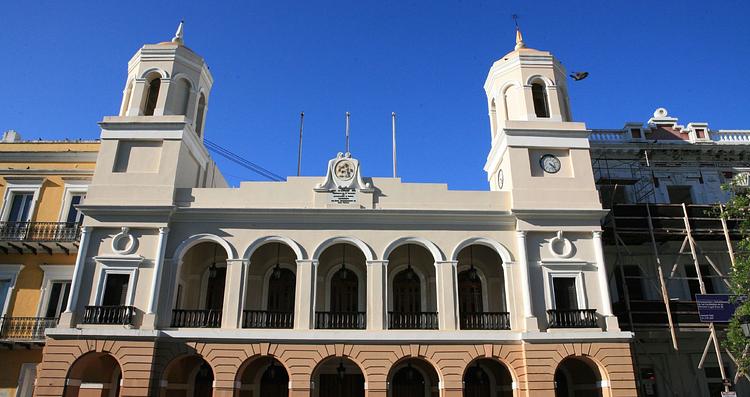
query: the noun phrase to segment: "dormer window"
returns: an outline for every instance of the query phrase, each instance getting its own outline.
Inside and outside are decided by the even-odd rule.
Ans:
[[[633,139],[641,139],[641,129],[639,128],[631,128],[630,130],[632,140]]]
[[[704,139],[705,137],[705,130],[703,129],[696,129],[695,132],[697,138],[700,139]]]
[[[550,116],[547,93],[544,85],[540,83],[532,83],[532,95],[535,113],[537,118],[549,118]]]

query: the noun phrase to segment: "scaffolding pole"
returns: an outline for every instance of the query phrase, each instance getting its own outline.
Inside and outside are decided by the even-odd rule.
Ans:
[[[675,351],[679,351],[671,310],[668,293],[664,277],[660,258],[654,234],[654,229],[649,205],[647,202],[645,205],[647,212],[647,216],[650,239],[652,244],[653,252],[658,273],[661,291],[667,315],[669,328],[673,346]]]

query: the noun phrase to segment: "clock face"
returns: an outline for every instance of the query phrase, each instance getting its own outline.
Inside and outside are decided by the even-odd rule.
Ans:
[[[503,170],[499,170],[497,174],[497,183],[498,189],[502,189],[504,184],[504,175]]]
[[[541,157],[540,161],[540,165],[545,172],[550,173],[557,173],[561,167],[561,163],[559,159],[555,156],[551,154],[546,154]]]
[[[351,179],[354,175],[354,165],[352,161],[346,160],[342,160],[335,164],[334,168],[336,176],[341,179],[346,180]]]

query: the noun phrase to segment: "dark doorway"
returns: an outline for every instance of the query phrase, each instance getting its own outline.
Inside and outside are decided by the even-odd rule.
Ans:
[[[261,378],[260,391],[260,396],[267,397],[288,397],[289,378],[285,369],[276,363],[272,362],[264,372]]]
[[[331,312],[352,313],[358,311],[358,276],[353,272],[343,267],[335,273],[331,281]]]
[[[459,307],[460,313],[483,313],[482,285],[481,280],[475,270],[470,269],[462,272],[458,276],[459,302]]]
[[[214,277],[209,277],[207,286],[206,303],[206,309],[211,310],[215,310],[222,311],[226,276],[226,267],[215,268],[216,271]]]
[[[295,287],[295,274],[288,269],[282,268],[274,271],[269,281],[268,296],[268,311],[275,312],[281,312],[290,313],[294,311]]]
[[[319,378],[320,380],[320,386],[319,397],[364,397],[364,377],[360,374],[346,374],[342,376],[335,374],[321,374]]]
[[[409,363],[404,367],[397,371],[391,382],[392,392],[393,390],[392,397],[420,397],[425,396],[426,390],[425,380],[422,374]]]
[[[212,389],[214,378],[212,370],[209,364],[203,361],[196,375],[194,385],[194,397],[212,397],[213,391]]]
[[[421,287],[418,275],[410,267],[394,276],[393,287],[393,292],[394,298],[393,307],[393,311],[397,313],[417,313],[421,311]]]

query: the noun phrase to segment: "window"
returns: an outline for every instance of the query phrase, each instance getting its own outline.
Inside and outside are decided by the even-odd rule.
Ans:
[[[572,277],[553,277],[553,289],[555,304],[555,309],[560,310],[572,310],[579,309],[576,285],[576,278]]]
[[[640,139],[641,137],[641,129],[639,128],[631,128],[630,130],[631,134],[631,138],[636,139]]]
[[[331,282],[331,312],[353,313],[358,311],[358,278],[355,273],[345,268],[342,268],[333,275]]]
[[[201,94],[199,99],[197,112],[196,117],[195,132],[200,138],[202,135],[205,113],[206,102],[205,95]]]
[[[295,286],[296,280],[295,275],[290,269],[281,268],[274,271],[269,280],[268,295],[268,311],[277,312],[290,313],[294,311]]]
[[[696,129],[695,131],[698,139],[702,139],[705,138],[705,130],[703,129]]]
[[[105,280],[104,293],[102,299],[101,305],[106,306],[119,306],[126,305],[130,281],[130,274],[107,274]]]
[[[153,116],[154,114],[158,99],[160,89],[161,81],[162,80],[158,77],[149,80],[145,105],[144,110],[144,116]]]
[[[5,311],[6,303],[8,303],[10,297],[11,287],[12,280],[8,279],[0,279],[0,311],[0,315],[4,315]]]
[[[690,299],[695,300],[695,295],[701,293],[698,278],[694,265],[688,263],[685,267],[685,276],[689,278],[687,281],[690,294]],[[708,277],[712,271],[709,265],[700,265],[700,270],[707,295],[715,292],[715,290],[711,278]]]
[[[691,186],[682,186],[675,185],[671,186],[667,186],[669,200],[671,204],[681,204],[683,203],[688,204],[692,204],[693,202],[691,191]]]
[[[393,282],[393,294],[394,298],[393,307],[393,311],[399,313],[416,313],[421,312],[421,287],[419,278],[412,268],[408,268],[395,276]]]
[[[69,204],[67,210],[67,215],[65,221],[68,226],[73,226],[81,223],[83,218],[83,214],[75,207],[82,203],[85,197],[85,193],[74,193],[70,195]]]
[[[474,270],[470,269],[459,273],[458,278],[459,300],[459,313],[463,314],[474,313],[483,313],[483,306],[482,285],[481,280]]]
[[[639,267],[635,265],[626,265],[622,267],[625,278],[624,283],[619,269],[615,271],[615,276],[617,283],[619,301],[624,301],[625,297],[625,293],[624,289],[626,285],[630,300],[643,300],[645,299],[643,291],[642,280],[641,281],[642,274]]]
[[[626,204],[630,202],[628,198],[627,189],[628,187],[624,185],[602,184],[603,185],[598,185],[600,196],[601,203],[604,208],[611,208],[617,204]]]
[[[58,282],[52,282],[49,294],[45,316],[48,318],[59,318],[60,314],[66,309],[68,299],[70,291],[71,283],[70,281],[62,281]]]
[[[31,214],[31,209],[33,205],[34,197],[34,192],[14,192],[11,194],[10,209],[8,215],[7,221],[12,222],[25,222],[29,221]]]
[[[175,90],[177,101],[175,110],[177,115],[187,115],[188,105],[190,97],[191,88],[190,84],[185,78],[181,78],[177,80],[174,90]]]
[[[550,118],[548,100],[546,91],[545,86],[539,83],[532,83],[532,95],[535,113],[537,118]]]

